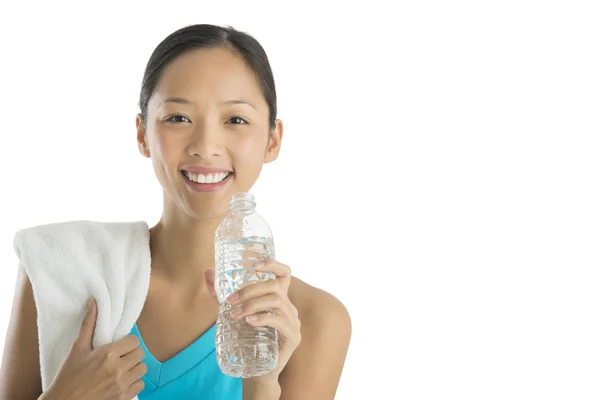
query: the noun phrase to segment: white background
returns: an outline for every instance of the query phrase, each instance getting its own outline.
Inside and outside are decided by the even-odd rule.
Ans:
[[[142,73],[152,50],[168,34],[184,25],[196,23],[227,24],[254,35],[267,50],[274,70],[285,134],[280,160],[267,166],[254,190],[260,210],[274,228],[278,260],[290,265],[298,277],[339,297],[349,309],[353,322],[353,337],[337,399],[598,399],[600,395],[599,251],[600,235],[600,56],[600,14],[591,1],[548,1],[366,2],[357,6],[344,2],[175,2],[62,3],[38,1],[0,7],[0,264],[0,331],[7,329],[17,268],[11,241],[16,230],[33,225],[73,219],[124,221],[143,219],[155,224],[161,213],[162,196],[149,161],[138,154],[135,141],[135,116]]]

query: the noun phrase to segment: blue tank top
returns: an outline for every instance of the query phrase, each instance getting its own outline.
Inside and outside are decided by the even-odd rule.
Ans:
[[[146,346],[135,323],[130,333],[139,338],[141,346],[145,353],[144,361],[149,369],[143,379],[146,388],[138,395],[138,400],[189,399],[216,400],[242,400],[242,379],[230,377],[222,373],[218,365],[215,354],[215,333],[216,325],[214,325],[194,342],[173,357],[162,363],[155,359]]]

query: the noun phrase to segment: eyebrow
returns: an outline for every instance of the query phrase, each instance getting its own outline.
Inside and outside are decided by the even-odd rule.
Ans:
[[[158,103],[158,108],[160,108],[163,104],[168,103],[174,103],[188,105],[193,104],[193,102],[184,98],[176,97],[174,98],[167,98]]]
[[[246,100],[240,99],[238,100],[231,100],[223,102],[223,104],[231,105],[244,104],[248,105],[255,109],[257,108],[250,102]]]
[[[184,98],[178,97],[172,98],[167,98],[158,103],[159,108],[166,103],[174,103],[186,105],[190,105],[194,104],[194,102]],[[245,104],[250,106],[255,109],[257,108],[250,102],[246,100],[240,99],[231,100],[225,101],[221,104],[232,105]]]

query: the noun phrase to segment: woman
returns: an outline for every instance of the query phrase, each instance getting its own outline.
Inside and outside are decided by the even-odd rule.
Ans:
[[[277,159],[283,134],[282,122],[276,118],[276,93],[270,65],[262,47],[254,38],[233,29],[207,25],[194,25],[179,30],[168,36],[154,51],[146,68],[139,102],[141,111],[136,117],[138,150],[145,157],[150,158],[156,175],[163,188],[163,214],[158,223],[150,229],[151,274],[147,297],[131,335],[92,351],[90,345],[98,310],[93,300],[68,355],[48,389],[42,395],[35,300],[30,280],[24,270],[20,272],[4,354],[0,379],[2,399],[129,399],[139,394],[140,399],[161,399],[174,394],[183,398],[226,399],[334,399],[350,339],[350,319],[345,308],[336,298],[293,277],[288,266],[272,260],[262,267],[278,276],[276,280],[252,285],[240,290],[238,299],[230,298],[229,302],[243,310],[235,319],[246,318],[251,325],[275,327],[280,333],[279,365],[268,375],[238,380],[222,375],[211,383],[186,380],[188,370],[168,381],[171,392],[161,395],[160,384],[148,387],[153,366],[143,361],[150,359],[160,365],[184,353],[214,326],[218,310],[214,289],[214,231],[229,210],[229,201],[234,193],[249,191],[256,181],[263,165]],[[213,362],[196,368],[219,368]],[[273,309],[272,315],[258,312]]]

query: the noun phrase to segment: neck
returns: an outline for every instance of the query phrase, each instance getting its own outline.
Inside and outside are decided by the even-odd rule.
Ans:
[[[165,210],[159,222],[150,229],[150,243],[152,258],[152,273],[178,284],[190,284],[204,289],[204,269],[214,268],[214,234],[223,217],[201,219],[195,219],[178,211],[169,212]]]

